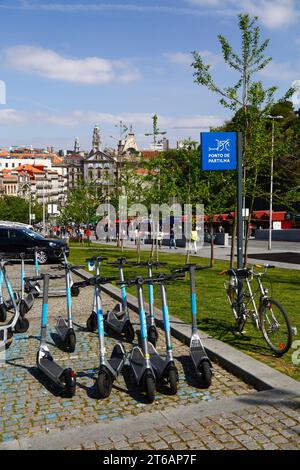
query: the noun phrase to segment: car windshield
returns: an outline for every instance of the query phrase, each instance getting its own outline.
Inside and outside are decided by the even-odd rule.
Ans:
[[[29,230],[27,230],[24,232],[32,238],[38,240],[45,240],[45,238],[40,234],[36,232]]]

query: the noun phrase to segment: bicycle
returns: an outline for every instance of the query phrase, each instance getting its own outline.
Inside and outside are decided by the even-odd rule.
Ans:
[[[236,269],[232,268],[220,273],[221,275],[226,274],[229,276],[229,280],[224,283],[225,290],[235,319],[238,332],[242,333],[249,317],[252,321],[256,329],[260,330],[266,342],[276,356],[280,357],[290,349],[294,330],[284,309],[279,303],[268,295],[269,289],[264,287],[262,280],[270,268],[276,267],[265,263],[265,266],[257,265],[250,268]],[[257,283],[257,289],[253,291],[251,284],[254,278]],[[264,268],[264,272],[255,272],[253,268]],[[243,288],[246,282],[246,289]]]

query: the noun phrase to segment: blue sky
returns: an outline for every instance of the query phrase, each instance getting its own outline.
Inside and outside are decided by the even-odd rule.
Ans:
[[[76,0],[1,0],[0,5],[1,31],[0,56],[0,79],[6,83],[6,104],[0,104],[0,147],[22,144],[60,148],[72,148],[77,135],[83,148],[90,149],[93,125],[100,124],[103,145],[114,146],[116,141],[110,137],[118,138],[118,130],[115,126],[121,119],[129,125],[133,124],[139,146],[144,149],[150,142],[144,133],[151,130],[151,116],[157,112],[161,129],[167,131],[171,144],[175,145],[177,138],[198,137],[200,130],[223,122],[230,115],[209,91],[193,83],[190,52],[198,49],[212,66],[212,72],[220,86],[231,84],[236,77],[224,67],[217,37],[221,32],[238,50],[240,41],[236,17],[239,12],[246,11],[253,15],[259,15],[263,39],[270,38],[268,53],[273,59],[271,65],[258,77],[267,85],[279,86],[278,97],[296,80],[300,80],[300,2],[296,0],[177,0],[120,0],[116,1]],[[300,105],[300,98],[295,96],[295,104]]]

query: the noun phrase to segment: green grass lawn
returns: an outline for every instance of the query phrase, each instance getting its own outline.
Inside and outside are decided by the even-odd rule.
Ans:
[[[223,286],[226,276],[220,276],[219,272],[228,267],[228,261],[216,261],[215,268],[196,272],[198,319],[198,328],[210,335],[246,353],[276,369],[300,381],[300,368],[292,363],[291,356],[293,352],[292,349],[281,358],[274,357],[265,342],[260,332],[255,329],[249,320],[246,326],[246,332],[243,336],[234,332],[234,319]],[[271,296],[282,304],[288,314],[292,325],[300,332],[300,323],[298,307],[300,303],[300,270],[277,269],[269,270],[264,284],[270,287]],[[77,264],[86,264],[86,257],[97,255],[107,256],[110,262],[121,256],[125,256],[129,260],[136,261],[136,253],[134,249],[125,249],[122,255],[120,248],[104,245],[82,246],[70,244],[70,262]],[[185,280],[175,281],[167,286],[167,290],[170,314],[171,314],[190,324],[189,283],[187,275]],[[169,268],[185,264],[185,256],[174,252],[172,254],[161,252],[158,259],[168,263],[168,267],[161,271],[168,272]],[[124,269],[125,277],[130,278],[140,274],[146,275],[147,268],[135,268],[129,267]],[[106,277],[118,274],[115,268],[103,263],[101,274]],[[207,259],[190,256],[190,261],[199,264],[208,265]],[[149,252],[141,251],[141,260],[148,260]],[[160,309],[160,299],[156,288],[155,303]],[[128,292],[135,294],[135,288],[130,288]]]

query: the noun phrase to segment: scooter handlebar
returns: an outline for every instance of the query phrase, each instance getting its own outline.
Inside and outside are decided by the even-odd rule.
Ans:
[[[90,278],[85,281],[87,286],[88,285],[92,286],[99,285],[109,283],[118,279],[115,277],[104,277],[96,276],[91,278]]]
[[[165,282],[170,280],[177,279],[183,279],[183,276],[179,274],[164,274],[162,273],[158,275],[159,276],[148,278],[144,278],[140,276],[139,276],[134,279],[130,279],[122,281],[119,281],[115,284],[119,285],[123,285],[125,284],[129,286],[135,285],[139,285],[157,283]]]
[[[109,259],[107,257],[95,256],[94,257],[88,258],[86,258],[87,263],[88,262],[93,261],[101,261]]]
[[[43,274],[39,276],[26,277],[24,278],[25,282],[33,282],[37,281],[42,280],[47,276],[52,280],[56,279],[60,279],[64,278],[64,275],[57,275]]]
[[[170,270],[175,273],[180,273],[187,272],[193,267],[195,270],[199,271],[198,270],[208,269],[211,267],[209,266],[205,266],[193,264],[188,264],[184,266]]]

